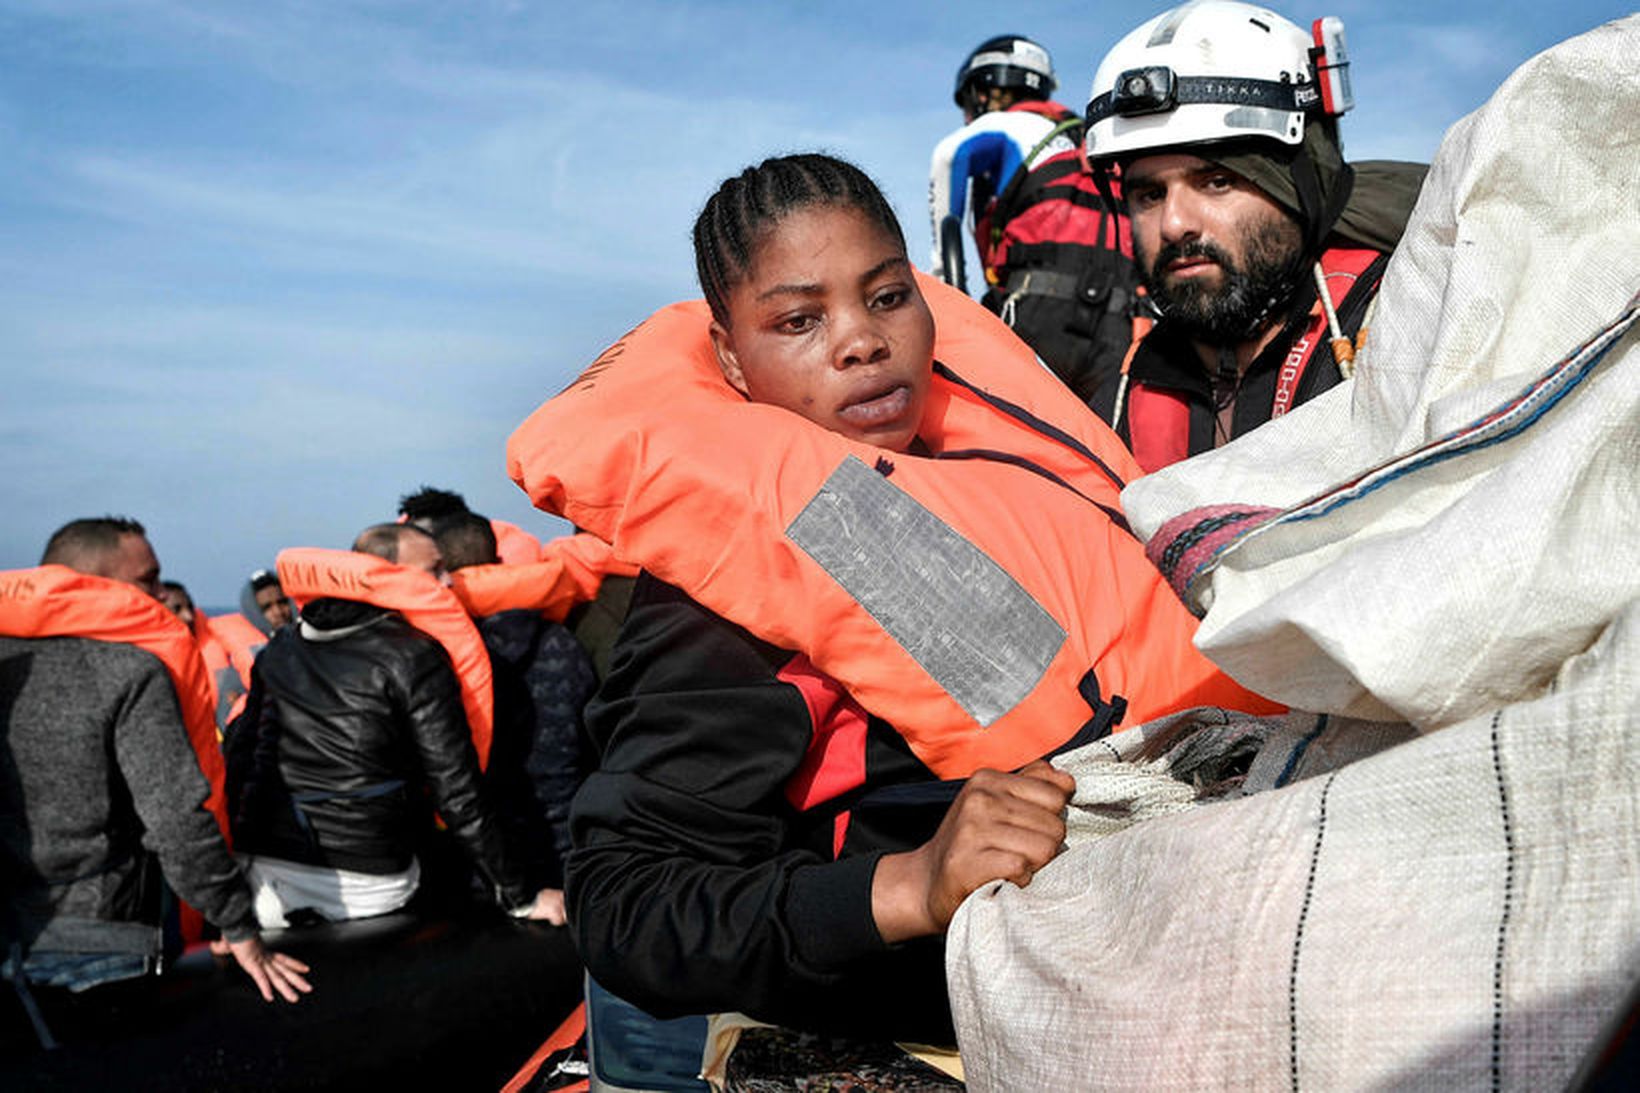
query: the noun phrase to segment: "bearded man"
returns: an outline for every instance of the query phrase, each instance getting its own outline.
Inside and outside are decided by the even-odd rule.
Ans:
[[[1319,19],[1310,34],[1267,9],[1231,0],[1206,0],[1157,15],[1118,43],[1099,66],[1088,107],[1086,149],[1095,169],[1120,168],[1136,263],[1160,319],[1094,401],[1148,472],[1222,445],[1347,379],[1390,252],[1398,241],[1427,168],[1418,164],[1344,161],[1336,118],[1351,106],[1341,23]]]

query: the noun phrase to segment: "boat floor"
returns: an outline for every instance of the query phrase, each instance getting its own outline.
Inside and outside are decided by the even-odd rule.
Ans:
[[[407,914],[269,933],[269,943],[310,963],[314,992],[295,1005],[264,1002],[232,960],[215,958],[202,948],[185,955],[162,976],[107,986],[76,996],[37,988],[35,994],[61,1047],[48,1052],[38,1048],[18,998],[5,983],[0,987],[0,1089],[77,1090],[115,1088],[130,1090],[391,1088],[499,1090],[542,1040],[581,1000],[581,968],[567,929],[519,922],[476,907],[470,914],[428,920]]]

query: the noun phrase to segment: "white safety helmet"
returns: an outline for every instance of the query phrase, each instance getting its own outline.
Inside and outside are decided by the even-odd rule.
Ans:
[[[1303,141],[1307,116],[1342,113],[1349,108],[1341,25],[1336,19],[1318,20],[1313,36],[1267,8],[1234,0],[1196,0],[1150,19],[1116,43],[1098,67],[1090,93],[1085,140],[1090,159],[1108,160],[1162,147],[1258,137],[1296,146]],[[1335,59],[1329,63],[1326,51],[1336,33]]]

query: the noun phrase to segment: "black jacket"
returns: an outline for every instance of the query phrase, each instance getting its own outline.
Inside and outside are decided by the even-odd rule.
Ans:
[[[525,904],[532,894],[508,853],[480,789],[480,774],[454,671],[442,647],[390,611],[351,601],[319,600],[304,609],[303,624],[282,628],[254,664],[248,708],[230,727],[226,743],[229,800],[237,850],[299,862],[370,873],[392,873],[408,868],[434,808],[508,908]]]
[[[777,676],[793,655],[754,637],[647,574],[641,576],[604,685],[587,711],[588,732],[602,759],[575,799],[566,889],[571,923],[588,970],[603,986],[657,1016],[737,1010],[788,1027],[930,1042],[951,1038],[941,937],[890,947],[879,936],[871,911],[871,878],[882,853],[915,848],[932,835],[955,792],[954,784],[937,782],[887,723],[869,718],[862,754],[864,780],[857,790],[800,812],[785,791],[808,751],[815,730],[803,694]],[[847,835],[838,858],[833,854],[839,819],[846,812]]]
[[[475,620],[489,654],[494,675],[495,729],[484,785],[506,827],[511,844],[521,855],[532,886],[562,887],[562,863],[570,849],[569,805],[586,772],[582,744],[582,712],[596,685],[592,662],[569,630],[532,610],[512,610]]]

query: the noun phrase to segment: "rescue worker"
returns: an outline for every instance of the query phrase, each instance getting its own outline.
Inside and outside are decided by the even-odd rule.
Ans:
[[[1118,170],[1140,275],[1161,318],[1094,401],[1148,472],[1222,445],[1347,379],[1391,250],[1398,241],[1426,169],[1423,165],[1385,162],[1350,164],[1344,161],[1337,119],[1352,106],[1341,22],[1317,19],[1311,34],[1264,7],[1232,0],[1201,0],[1155,16],[1119,41],[1100,64],[1091,89],[1085,141],[1090,165],[1107,176]]]
[[[220,761],[204,669],[185,627],[156,601],[160,566],[140,522],[107,516],[74,521],[53,533],[38,568],[0,573],[0,783],[8,787],[0,796],[0,972],[20,993],[43,1046],[52,1046],[51,1014],[73,1008],[70,994],[154,971],[162,957],[162,872],[165,882],[223,932],[224,946],[269,1001],[275,993],[292,1003],[309,990],[304,963],[262,947],[247,885],[230,855],[213,808],[221,803]]]
[[[932,267],[945,282],[966,290],[961,226],[968,219],[987,283],[982,302],[1005,321],[1084,402],[1090,402],[1102,379],[1117,370],[1132,337],[1136,281],[1125,221],[1099,189],[1081,157],[1082,118],[1050,97],[1057,84],[1047,50],[1019,35],[1001,35],[979,45],[959,68],[953,95],[966,123],[938,143],[931,158],[929,200],[935,250]]]

